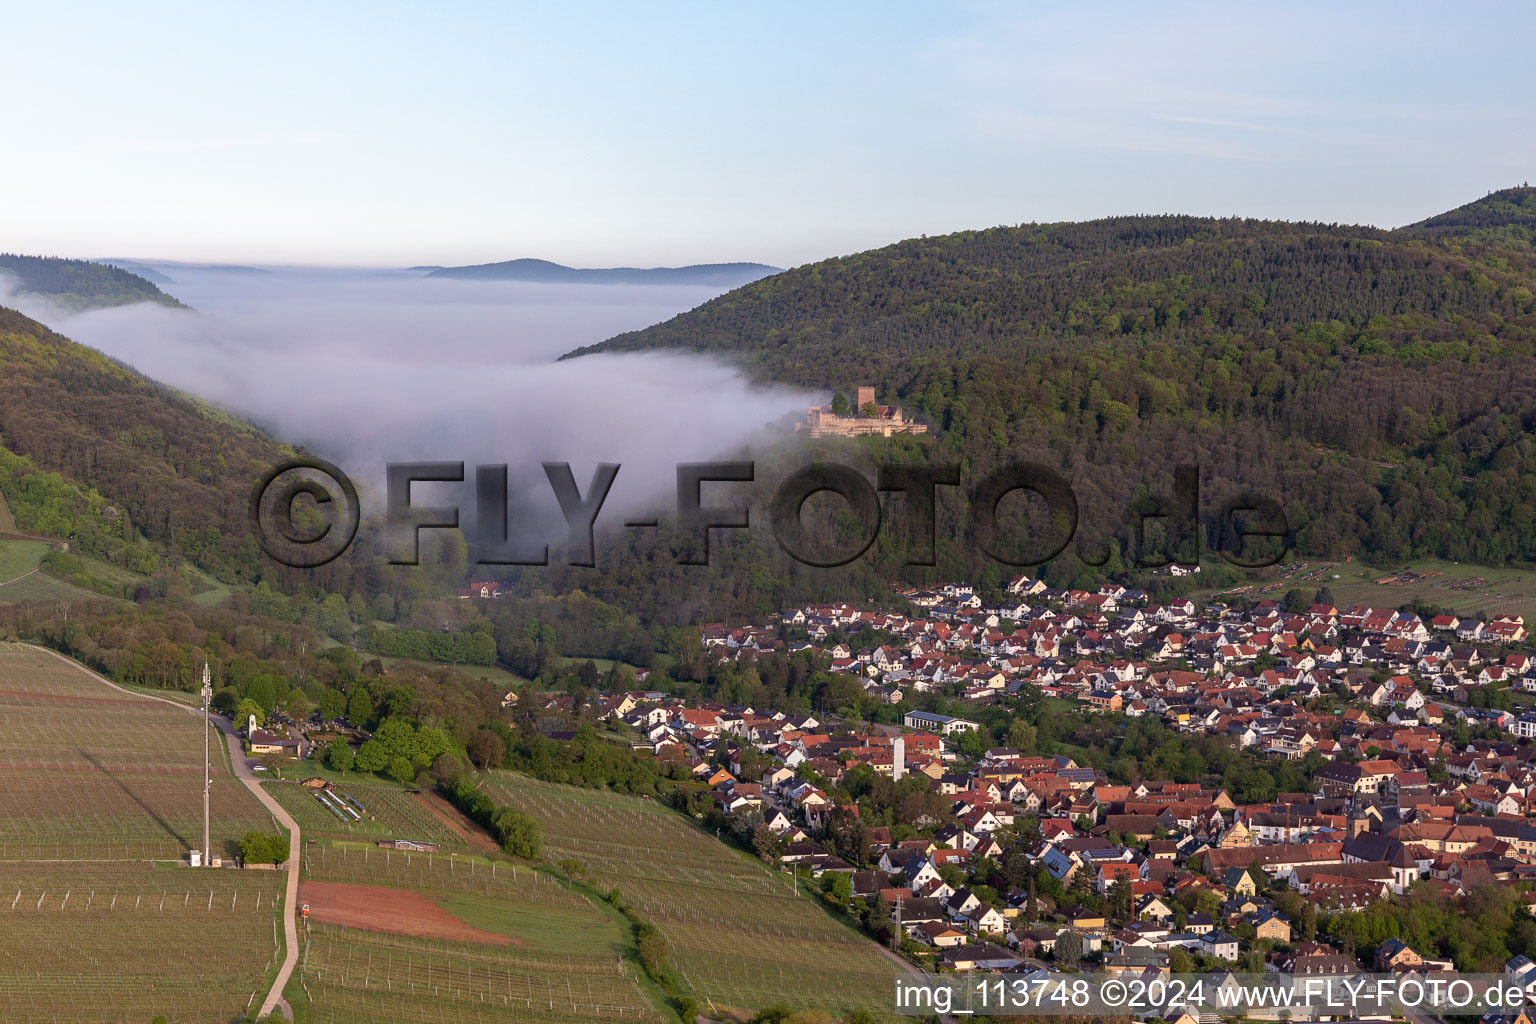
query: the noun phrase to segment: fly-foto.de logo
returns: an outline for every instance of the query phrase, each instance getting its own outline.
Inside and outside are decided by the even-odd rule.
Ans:
[[[869,550],[888,523],[901,531],[906,566],[936,565],[939,496],[944,488],[966,488],[970,538],[987,557],[1013,567],[1038,566],[1064,553],[1078,535],[1081,509],[1069,480],[1049,466],[1026,462],[1008,464],[967,485],[958,466],[881,465],[873,479],[847,465],[817,462],[792,471],[774,484],[767,506],[768,525],[781,550],[804,565],[825,568],[852,564]],[[1202,511],[1198,466],[1179,466],[1168,495],[1138,497],[1124,510],[1130,559],[1143,568],[1197,563],[1203,555],[1202,537],[1216,537],[1214,552],[1231,564],[1251,569],[1274,564],[1294,545],[1294,534],[1279,502],[1264,494],[1242,493]],[[332,562],[351,546],[362,518],[357,488],[343,470],[325,461],[306,457],[275,468],[259,481],[251,502],[252,525],[263,550],[278,563],[311,569]],[[752,460],[677,464],[675,517],[670,525],[678,565],[708,566],[711,531],[753,529],[752,505],[761,485]],[[407,462],[387,465],[384,518],[385,554],[392,565],[418,565],[422,530],[459,529],[465,509],[457,505],[423,505],[413,502],[412,484],[466,482],[464,462]],[[550,564],[550,544],[514,537],[509,524],[508,466],[476,465],[470,559],[478,565],[537,566]],[[545,462],[542,467],[567,525],[565,564],[596,566],[595,527],[622,466],[600,463],[583,493],[568,463]],[[809,499],[823,492],[838,496],[855,526],[832,540],[806,524],[803,510]],[[1021,491],[1044,503],[1046,527],[1031,531],[1026,545],[1000,509],[1005,498]],[[1104,565],[1102,545],[1082,545],[1073,553],[1089,565]],[[728,498],[704,504],[703,485],[727,485]],[[625,518],[625,529],[661,529],[659,518]],[[1161,526],[1162,543],[1147,543],[1147,528],[1154,521]],[[882,507],[881,494],[903,496],[899,506]]]

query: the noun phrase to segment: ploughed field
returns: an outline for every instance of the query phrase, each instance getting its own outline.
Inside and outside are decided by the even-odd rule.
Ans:
[[[280,959],[281,871],[191,868],[184,867],[186,850],[201,845],[202,725],[194,714],[112,689],[69,663],[23,645],[0,644],[0,949],[0,1019],[10,1024],[144,1023],[157,1015],[185,1024],[235,1020],[267,990],[266,972]],[[248,829],[276,830],[271,817],[228,772],[223,738],[212,735],[214,846],[227,850]]]
[[[537,818],[545,827],[544,855],[551,863],[574,859],[598,888],[619,889],[622,899],[658,926],[689,989],[718,1008],[760,1009],[775,1003],[825,1010],[837,1016],[859,1006],[878,1016],[889,1015],[893,980],[901,970],[870,941],[795,892],[790,878],[708,836],[671,810],[639,797],[544,783],[507,772],[493,773],[484,789],[499,803],[513,806]]]

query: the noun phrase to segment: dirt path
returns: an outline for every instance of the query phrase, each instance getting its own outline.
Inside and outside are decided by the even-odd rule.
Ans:
[[[30,576],[38,572],[41,567],[36,567],[27,572],[8,580],[0,581],[0,587],[17,582]]]
[[[286,946],[284,960],[271,989],[261,1005],[258,1016],[266,1016],[274,1009],[280,1009],[291,1021],[294,1012],[281,995],[298,961],[298,945],[296,912],[300,865],[300,832],[298,824],[260,785],[249,769],[239,736],[229,722],[218,716],[211,716],[212,722],[225,737],[235,775],[289,833],[289,850],[285,898],[284,931]],[[117,685],[67,657],[44,647],[32,645],[34,649],[54,657],[108,687],[136,698],[155,701],[195,714],[201,714],[201,707],[194,707],[165,698],[144,694],[136,694]]]
[[[487,852],[499,852],[500,848],[493,838],[486,833],[475,823],[437,793],[424,791],[412,793],[413,797],[422,804],[436,817],[460,838],[473,848]]]

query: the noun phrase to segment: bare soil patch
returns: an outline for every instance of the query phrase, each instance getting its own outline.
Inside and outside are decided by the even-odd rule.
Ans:
[[[311,920],[380,932],[509,946],[517,943],[510,937],[470,926],[421,894],[413,891],[346,883],[302,881],[299,888],[299,902],[309,904]]]
[[[418,791],[411,794],[460,838],[473,848],[487,852],[498,852],[500,848],[496,841],[479,826],[436,792]]]

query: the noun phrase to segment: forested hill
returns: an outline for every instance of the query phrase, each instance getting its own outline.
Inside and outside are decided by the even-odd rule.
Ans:
[[[0,488],[21,529],[74,539],[77,550],[122,562],[125,549],[147,538],[230,580],[256,569],[257,551],[246,519],[250,494],[264,471],[289,451],[264,435],[164,387],[12,310],[0,308]]]
[[[543,260],[525,258],[496,263],[468,266],[431,268],[426,277],[468,280],[525,282],[531,283],[689,285],[720,287],[736,287],[778,272],[778,268],[755,263],[728,263],[656,268],[574,268]]]
[[[1434,239],[1451,239],[1519,248],[1529,252],[1536,243],[1536,188],[1524,187],[1493,193],[1483,199],[1406,227],[1396,234]]]
[[[1291,500],[1303,550],[1330,555],[1431,553],[1486,562],[1536,561],[1536,251],[1536,190],[1519,187],[1396,231],[1326,224],[1166,216],[1121,217],[1083,223],[1031,224],[919,239],[798,268],[732,291],[662,324],[574,352],[684,348],[733,356],[760,378],[831,390],[870,383],[939,430],[935,446],[979,466],[1023,455],[1097,473],[1078,490],[1090,506],[1127,499],[1139,483],[1165,481],[1173,461],[1199,458],[1209,479],[1278,490]]]
[[[104,263],[48,257],[0,254],[0,285],[5,285],[4,278],[11,277],[16,292],[44,297],[65,308],[78,311],[144,302],[150,302],[181,308],[180,302],[140,275]]]

